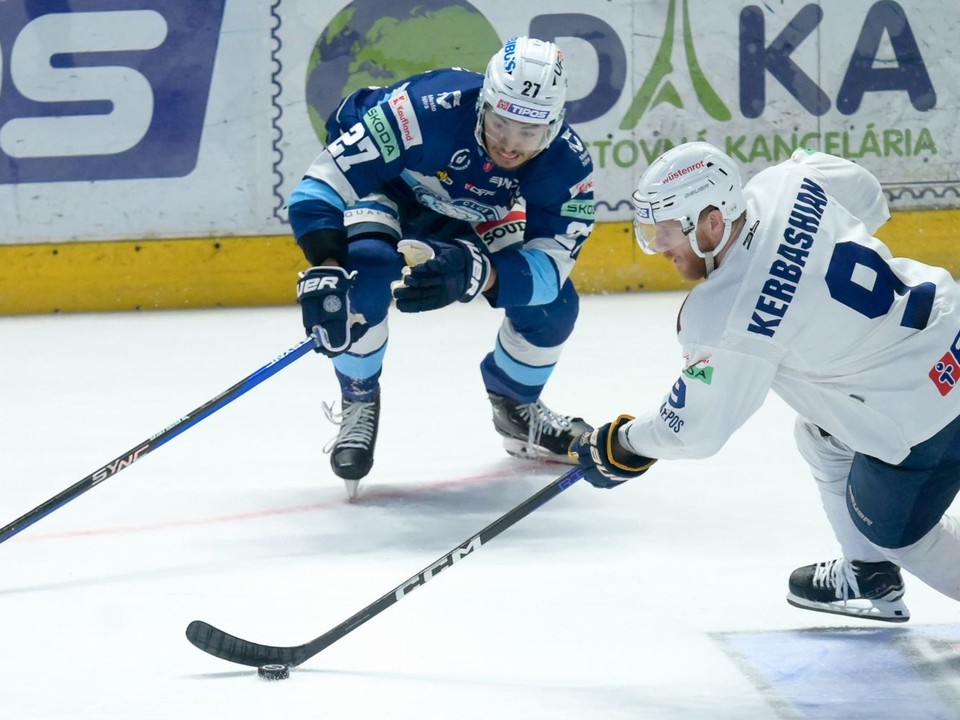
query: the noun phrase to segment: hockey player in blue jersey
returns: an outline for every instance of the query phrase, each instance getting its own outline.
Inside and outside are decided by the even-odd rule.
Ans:
[[[568,276],[593,226],[592,159],[577,134],[563,121],[567,79],[562,54],[555,44],[525,37],[510,38],[491,60],[484,75],[456,68],[427,72],[388,87],[360,89],[344,99],[327,122],[329,142],[288,200],[289,218],[294,235],[311,267],[300,274],[297,292],[306,331],[320,337],[319,351],[331,357],[340,384],[342,410],[338,419],[330,409],[327,415],[341,426],[330,447],[333,472],[344,480],[351,498],[373,465],[380,410],[380,377],[388,336],[387,312],[392,301],[401,312],[424,312],[482,296],[491,307],[503,309],[505,316],[492,350],[479,365],[492,407],[494,426],[510,455],[566,461],[570,441],[589,427],[583,420],[554,413],[539,398],[578,315],[578,295]],[[523,234],[496,232],[498,225],[514,222],[526,212]]]

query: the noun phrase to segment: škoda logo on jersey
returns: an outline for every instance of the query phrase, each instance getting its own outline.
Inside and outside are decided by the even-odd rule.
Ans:
[[[929,372],[929,376],[942,396],[946,396],[956,385],[960,377],[960,332],[953,341],[950,349],[934,366]]]

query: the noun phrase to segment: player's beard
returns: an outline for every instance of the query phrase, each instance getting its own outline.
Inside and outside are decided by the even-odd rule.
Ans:
[[[695,254],[691,250],[688,252],[681,253],[674,256],[668,256],[681,278],[687,281],[695,282],[706,278],[707,276],[705,260]]]

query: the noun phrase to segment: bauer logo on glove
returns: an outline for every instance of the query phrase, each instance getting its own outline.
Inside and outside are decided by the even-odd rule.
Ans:
[[[316,351],[332,357],[343,352],[365,332],[366,326],[362,319],[350,313],[348,294],[356,274],[338,266],[317,266],[302,272],[297,287],[297,295],[301,308],[306,335],[317,338]]]
[[[316,292],[323,289],[336,290],[339,284],[344,278],[334,274],[328,274],[331,268],[323,269],[324,275],[315,274],[313,271],[320,271],[320,268],[312,268],[300,275],[301,278],[297,286],[297,292],[298,298],[302,297],[304,294]],[[346,271],[342,272],[346,275]]]

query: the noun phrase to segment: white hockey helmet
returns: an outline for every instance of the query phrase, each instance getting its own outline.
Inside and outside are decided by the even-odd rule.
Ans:
[[[742,215],[746,207],[739,170],[735,162],[718,148],[706,142],[689,142],[675,147],[658,157],[643,174],[633,194],[635,209],[634,225],[637,239],[642,249],[649,254],[660,252],[664,249],[658,241],[657,223],[672,220],[678,220],[695,253],[706,260],[708,274],[713,268],[713,257],[721,251],[729,239],[733,222]],[[696,227],[701,211],[712,206],[721,211],[725,224],[724,234],[718,245],[711,251],[702,252],[696,238]]]
[[[478,118],[476,128],[477,141],[483,147],[484,114],[489,111],[512,122],[545,127],[545,131],[537,136],[537,145],[533,150],[542,151],[555,139],[563,123],[567,86],[567,78],[563,62],[563,54],[554,43],[523,36],[509,38],[488,63],[478,101]]]

